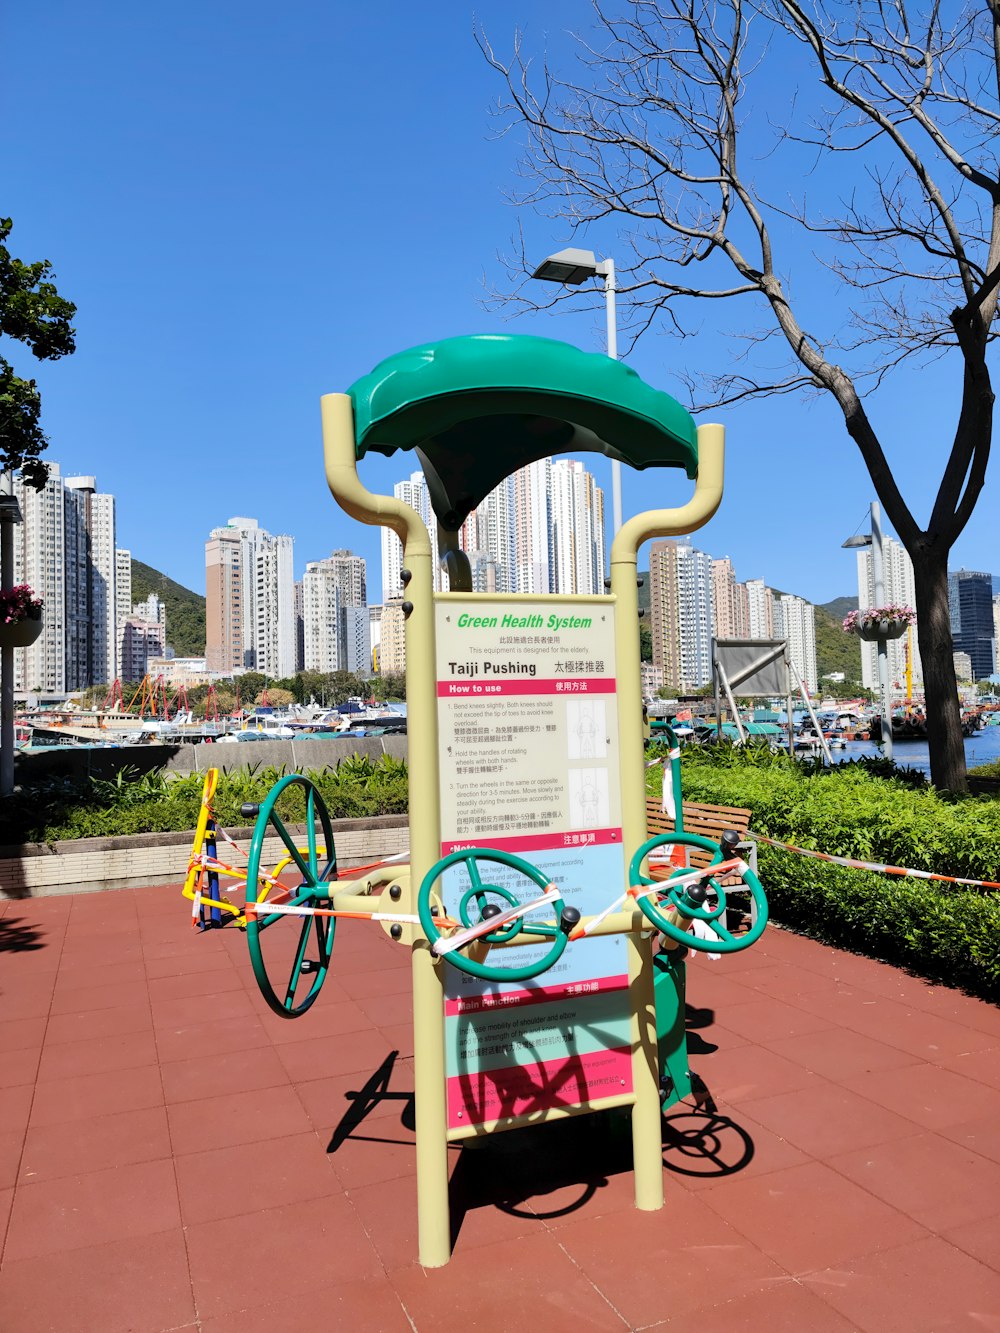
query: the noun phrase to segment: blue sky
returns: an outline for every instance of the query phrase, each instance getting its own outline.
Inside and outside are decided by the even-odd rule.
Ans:
[[[296,571],[340,546],[368,557],[373,600],[380,590],[378,532],[348,520],[329,495],[323,478],[318,403],[321,393],[342,390],[384,357],[411,345],[456,334],[502,330],[562,338],[594,351],[603,347],[603,311],[507,318],[483,305],[485,287],[506,281],[500,259],[520,221],[532,256],[584,241],[600,255],[625,252],[613,221],[574,241],[567,226],[509,205],[519,147],[516,134],[498,139],[490,110],[501,89],[472,40],[476,20],[504,53],[520,26],[528,48],[564,60],[570,29],[587,25],[587,6],[566,1],[359,5],[296,0],[281,9],[252,0],[148,6],[109,0],[93,7],[55,1],[8,6],[4,23],[4,214],[14,218],[13,253],[53,261],[60,290],[78,304],[78,352],[66,361],[38,367],[17,347],[6,350],[20,372],[39,379],[50,457],[68,472],[91,473],[118,498],[118,544],[191,588],[204,593],[204,543],[211,528],[240,513],[295,537]],[[854,590],[854,561],[840,541],[866,524],[872,487],[833,401],[782,398],[708,414],[728,426],[727,489],[721,512],[693,539],[703,550],[733,558],[740,579],[757,578],[819,602]],[[925,518],[950,436],[958,389],[946,367],[895,383],[872,406],[919,520]],[[701,335],[681,343],[651,331],[628,359],[645,379],[682,397],[677,371],[711,370],[729,352],[713,328],[719,306],[701,311]],[[953,553],[953,566],[1000,571],[992,520],[996,491],[994,467],[977,512]],[[689,489],[678,473],[640,474],[625,470],[624,513],[683,501]],[[411,455],[363,466],[366,484],[385,491],[411,470]],[[827,274],[799,279],[819,309]],[[592,468],[610,498],[610,464],[592,456]]]

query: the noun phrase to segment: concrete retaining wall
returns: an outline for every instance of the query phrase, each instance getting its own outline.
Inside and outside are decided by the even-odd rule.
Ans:
[[[41,777],[94,777],[104,780],[113,779],[122,768],[130,767],[144,773],[159,769],[180,773],[203,772],[212,766],[224,770],[254,765],[284,767],[288,772],[336,766],[344,757],[366,755],[374,760],[384,753],[405,760],[407,753],[406,735],[379,736],[324,740],[299,739],[212,744],[164,744],[101,748],[56,747],[28,754],[18,753],[15,757],[15,783],[26,784]]]
[[[148,833],[135,836],[71,840],[50,846],[39,844],[0,848],[0,896],[18,899],[176,882],[179,890],[187,873],[193,833]],[[352,866],[366,864],[409,849],[408,819],[404,814],[364,820],[333,821],[338,867],[342,872]],[[284,846],[277,837],[264,840],[264,863],[270,868],[285,852]],[[245,867],[246,861],[219,839],[219,859],[231,865]],[[226,830],[243,847],[248,850],[253,829]],[[222,751],[271,748],[271,742],[257,745],[223,746]],[[303,826],[292,826],[292,833],[302,833]]]

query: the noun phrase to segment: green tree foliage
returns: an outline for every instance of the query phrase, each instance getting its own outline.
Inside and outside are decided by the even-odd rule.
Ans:
[[[639,624],[640,654],[641,661],[646,662],[652,662],[653,658],[652,641],[650,626],[642,620]]]
[[[293,693],[278,686],[268,686],[266,696],[268,704],[277,708],[284,708],[291,704],[295,701]],[[263,704],[265,696],[263,691],[256,696],[254,702],[259,705]]]
[[[177,655],[183,657],[200,657],[204,655],[206,641],[205,598],[177,583],[160,572],[134,558],[131,563],[133,603],[143,601],[153,592],[163,601],[166,611],[167,641]]]
[[[5,243],[12,229],[12,220],[0,218],[0,333],[27,345],[39,360],[56,360],[75,351],[75,331],[71,324],[77,307],[60,296],[52,279],[52,269],[49,261],[26,263],[12,256]],[[44,487],[49,468],[38,458],[49,444],[40,426],[41,401],[36,381],[19,377],[5,358],[0,357],[0,470],[20,471],[25,481],[36,489]]]

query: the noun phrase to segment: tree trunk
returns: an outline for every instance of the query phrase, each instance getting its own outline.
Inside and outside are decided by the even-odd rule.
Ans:
[[[967,776],[948,599],[947,550],[925,549],[910,553],[913,560],[919,647],[923,674],[932,783],[938,788],[954,792],[967,792]]]

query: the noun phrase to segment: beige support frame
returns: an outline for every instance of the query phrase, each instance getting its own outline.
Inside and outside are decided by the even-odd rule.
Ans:
[[[409,764],[421,780],[409,786],[410,883],[414,891],[440,856],[440,827],[433,577],[433,553],[427,528],[416,511],[401,501],[369,492],[358,479],[352,405],[349,395],[329,394],[321,399],[326,475],[332,493],[346,513],[364,523],[392,528],[403,542],[403,567],[411,575],[406,587],[406,670]],[[611,593],[616,602],[615,624],[624,848],[635,848],[646,840],[645,795],[641,706],[637,579],[638,548],[646,539],[691,533],[712,518],[722,500],[724,428],[709,424],[698,429],[699,469],[693,498],[682,508],[650,511],[630,520],[618,531],[611,552]],[[450,1259],[443,967],[436,964],[419,931],[412,946],[419,1259],[424,1267],[441,1267]],[[636,1207],[647,1211],[663,1206],[661,1135],[651,933],[639,927],[636,909],[609,917],[601,931],[621,930],[628,934],[634,1092],[623,1104],[631,1104]]]

